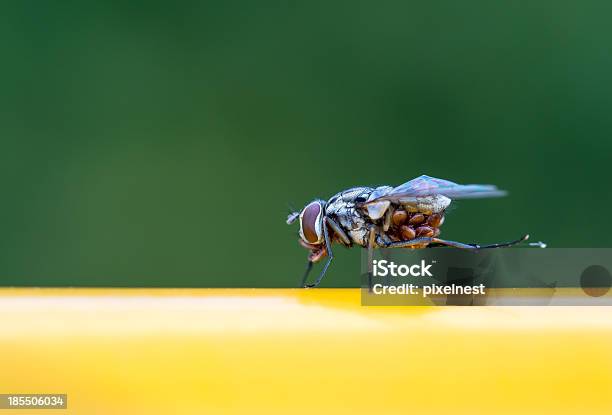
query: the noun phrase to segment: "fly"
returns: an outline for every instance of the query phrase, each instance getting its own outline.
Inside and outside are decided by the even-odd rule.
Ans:
[[[299,243],[309,251],[307,268],[301,283],[302,287],[315,287],[319,285],[333,260],[332,243],[338,243],[348,247],[358,245],[371,251],[376,248],[409,248],[416,249],[437,246],[446,246],[473,250],[506,247],[518,244],[527,240],[530,235],[525,235],[514,241],[483,246],[440,239],[440,227],[444,222],[446,210],[454,199],[497,197],[506,195],[506,191],[500,190],[495,186],[476,184],[462,185],[449,181],[422,175],[399,186],[357,187],[345,190],[331,197],[328,201],[317,199],[309,203],[299,212],[291,212],[286,220],[288,225],[300,219]],[[320,274],[314,283],[308,284],[307,279],[314,263],[327,256],[328,258]],[[546,247],[542,242],[529,244],[533,246]]]

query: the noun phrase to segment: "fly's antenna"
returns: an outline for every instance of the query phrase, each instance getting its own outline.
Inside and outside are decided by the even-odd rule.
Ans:
[[[298,217],[300,213],[295,211],[295,210],[291,204],[287,204],[288,208],[288,213],[289,211],[286,221],[286,223],[289,225],[295,222],[295,221]]]
[[[295,222],[295,221],[299,216],[299,212],[291,212],[287,217],[286,223],[289,225]]]

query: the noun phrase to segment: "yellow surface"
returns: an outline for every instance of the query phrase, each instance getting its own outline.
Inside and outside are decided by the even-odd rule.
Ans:
[[[0,393],[68,393],[68,411],[20,411],[16,413],[158,414],[361,414],[612,414],[612,307],[361,307],[358,289],[186,289],[0,289]]]

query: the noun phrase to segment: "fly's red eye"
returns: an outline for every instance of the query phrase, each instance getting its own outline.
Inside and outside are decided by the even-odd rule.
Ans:
[[[312,202],[304,209],[300,217],[301,231],[303,239],[307,242],[313,244],[318,243],[321,238],[321,232],[320,217],[322,210],[320,203],[316,202]]]

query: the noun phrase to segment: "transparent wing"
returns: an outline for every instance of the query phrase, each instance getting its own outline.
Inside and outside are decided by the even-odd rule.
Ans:
[[[480,198],[505,196],[507,192],[498,189],[493,185],[470,184],[466,185],[461,185],[453,182],[424,175],[418,177],[392,189],[384,194],[368,200],[367,204],[383,201],[389,201],[396,202],[404,198],[417,197],[421,197],[437,195],[442,195],[452,199]]]

